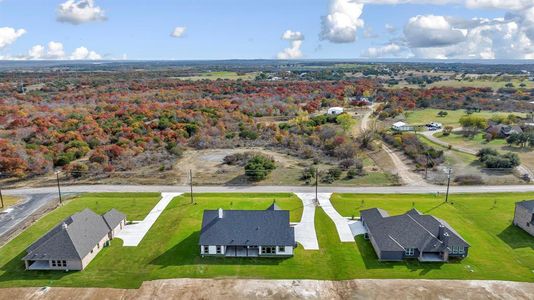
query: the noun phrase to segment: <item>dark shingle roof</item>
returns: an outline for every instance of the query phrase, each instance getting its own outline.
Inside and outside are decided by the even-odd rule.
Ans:
[[[517,205],[521,206],[531,211],[534,211],[534,200],[523,200],[525,201],[516,202],[516,206]]]
[[[438,251],[442,250],[447,246],[438,238],[440,225],[444,227],[444,232],[449,233],[449,239],[448,246],[459,246],[468,247],[469,245],[448,223],[440,219],[430,215],[423,215],[415,209],[413,209],[404,214],[395,216],[389,216],[382,210],[374,208],[367,210],[361,211],[361,216],[380,250],[385,251],[395,251],[402,250],[406,248],[413,248],[428,252]]]
[[[101,240],[111,231],[103,216],[97,214],[88,208],[65,219],[31,245],[27,250],[28,254],[22,260],[57,260],[80,259],[85,257],[97,244]],[[114,219],[118,216],[123,214],[117,211],[112,214]]]
[[[112,230],[117,227],[120,223],[121,222],[126,219],[126,215],[117,210],[113,208],[101,216],[103,217],[103,218],[107,224],[110,230]]]
[[[293,246],[295,243],[294,228],[290,227],[289,218],[289,211],[285,210],[227,210],[223,211],[223,217],[219,218],[219,210],[204,210],[202,226],[199,243],[201,245],[258,245],[273,246],[277,245],[284,246]]]

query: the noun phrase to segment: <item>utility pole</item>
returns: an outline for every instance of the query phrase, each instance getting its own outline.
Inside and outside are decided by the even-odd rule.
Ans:
[[[60,186],[60,181],[59,177],[60,171],[56,171],[57,186],[58,190],[59,200],[60,206],[62,203],[62,198]]]
[[[318,168],[316,168],[315,171],[315,194],[316,206],[318,202]]]
[[[189,173],[190,179],[190,199],[192,205],[194,203],[193,194],[193,177],[191,168]]]
[[[426,154],[426,158],[425,173],[425,179],[427,179],[428,172],[429,156],[428,152],[424,153]]]
[[[448,179],[447,184],[446,197],[445,201],[446,203],[448,202],[448,198],[449,194],[450,183],[452,168],[449,167],[447,170],[447,175]]]
[[[2,192],[1,187],[0,188],[0,201],[1,205],[0,208],[4,208],[4,204]]]

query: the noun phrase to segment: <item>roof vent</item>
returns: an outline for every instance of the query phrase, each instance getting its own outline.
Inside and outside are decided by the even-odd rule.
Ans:
[[[69,227],[68,226],[65,222],[63,223],[62,224],[62,229],[65,230]]]
[[[222,219],[224,214],[223,210],[224,209],[220,208],[218,210],[218,218]]]

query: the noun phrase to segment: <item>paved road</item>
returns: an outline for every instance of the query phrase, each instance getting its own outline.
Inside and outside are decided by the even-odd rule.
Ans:
[[[181,185],[76,185],[74,186],[63,186],[61,190],[65,193],[115,192],[176,192],[189,193],[189,186]],[[428,184],[424,186],[398,186],[376,187],[361,187],[357,186],[349,187],[319,186],[319,192],[324,193],[366,193],[389,194],[425,194],[438,192],[445,192],[446,187]],[[221,192],[268,193],[277,192],[300,193],[314,193],[315,188],[312,186],[226,186],[195,186],[193,191],[198,193]],[[476,193],[499,192],[534,192],[534,185],[509,185],[495,186],[486,185],[482,186],[455,186],[451,187],[451,193]],[[3,190],[6,195],[23,195],[52,194],[57,193],[57,187],[53,186],[51,187],[27,188]]]
[[[36,193],[28,194],[22,193],[21,195],[27,196],[18,204],[13,206],[9,209],[7,213],[0,214],[0,238],[7,232],[11,229],[18,225],[25,220],[40,208],[44,206],[48,203],[52,201],[57,201],[57,194],[43,193]]]

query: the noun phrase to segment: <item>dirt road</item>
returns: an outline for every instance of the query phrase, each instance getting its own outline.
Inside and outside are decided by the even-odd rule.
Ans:
[[[382,144],[383,149],[389,156],[394,165],[396,172],[403,184],[411,186],[429,186],[429,184],[418,174],[412,171],[410,167],[404,163],[400,157],[390,148],[386,145]],[[362,121],[360,125],[362,131],[366,130],[370,127],[369,125],[370,121],[370,117],[374,110],[377,104],[374,104],[369,112],[368,112],[363,116]]]
[[[190,300],[199,299],[394,299],[512,299],[516,300],[525,299],[530,299],[534,292],[534,283],[525,283],[490,281],[419,280],[357,280],[335,281],[297,280],[251,280],[229,279],[169,279],[146,282],[138,289],[82,288],[20,288],[0,289],[0,299],[49,299],[53,300],[74,299],[186,299]]]

